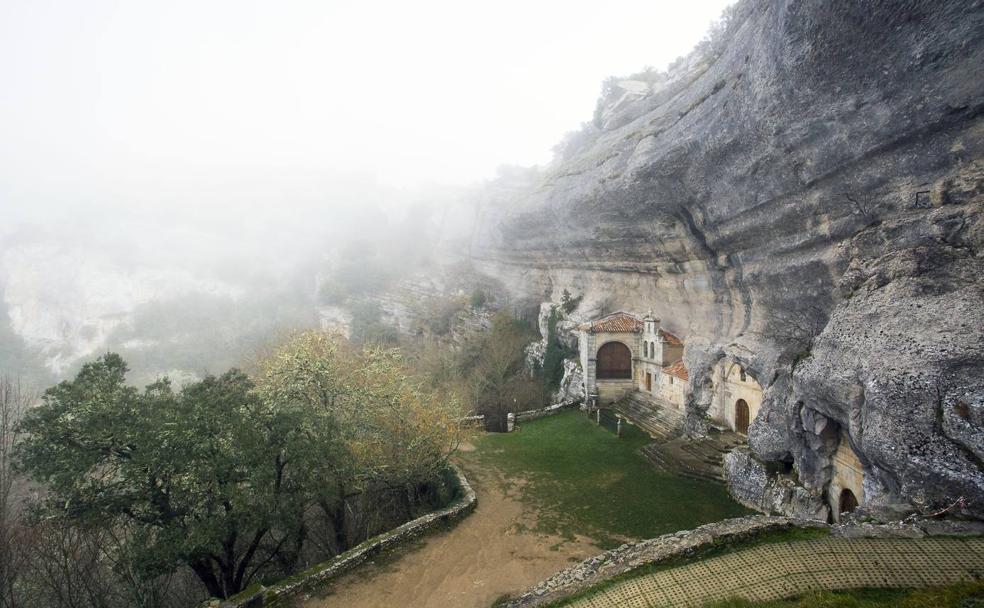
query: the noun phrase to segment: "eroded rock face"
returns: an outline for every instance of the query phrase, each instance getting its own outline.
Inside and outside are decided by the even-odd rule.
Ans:
[[[864,494],[868,509],[934,511],[963,499],[957,510],[984,517],[984,76],[984,5],[973,0],[845,3],[751,0],[737,6],[725,34],[706,56],[694,55],[640,98],[609,105],[598,133],[585,133],[583,146],[544,172],[511,177],[508,186],[490,191],[471,250],[480,267],[526,298],[534,294],[558,303],[563,289],[585,297],[579,310],[586,315],[606,309],[651,310],[687,342],[690,430],[699,434],[709,398],[708,372],[722,356],[740,362],[765,389],[764,404],[750,431],[750,447],[762,462],[794,461],[802,492],[821,497],[831,476],[831,456],[845,436],[864,467]]]

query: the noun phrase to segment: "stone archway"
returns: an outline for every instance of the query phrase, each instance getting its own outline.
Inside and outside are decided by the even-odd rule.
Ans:
[[[846,488],[841,490],[838,503],[838,512],[840,516],[851,512],[857,509],[859,505],[857,498],[852,490]]]
[[[620,342],[614,341],[604,344],[598,351],[597,358],[596,379],[632,379],[632,353],[628,346]]]
[[[743,399],[738,399],[735,404],[735,432],[746,435],[747,436],[750,422],[750,415],[748,403]]]

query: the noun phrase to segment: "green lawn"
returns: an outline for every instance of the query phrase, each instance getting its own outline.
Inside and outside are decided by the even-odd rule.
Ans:
[[[518,480],[524,498],[540,507],[537,529],[567,537],[577,534],[590,536],[607,548],[619,545],[626,540],[648,538],[751,512],[730,499],[723,485],[684,478],[656,470],[637,450],[650,440],[644,433],[629,425],[622,439],[599,427],[582,412],[567,412],[520,425],[519,430],[509,434],[483,434],[475,440],[477,451],[463,454],[464,462],[472,461],[501,471],[507,480]]]
[[[751,602],[743,600],[733,600],[709,604],[704,608],[984,608],[984,583],[979,582],[963,583],[945,587],[913,590],[883,589],[861,589],[831,592],[816,592],[790,599],[768,602]]]

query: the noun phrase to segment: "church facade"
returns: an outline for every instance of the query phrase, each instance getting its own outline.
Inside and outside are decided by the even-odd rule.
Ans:
[[[682,360],[684,344],[678,337],[662,328],[660,320],[649,314],[641,318],[624,311],[619,311],[579,326],[579,344],[585,394],[593,405],[611,403],[636,390],[665,399],[682,410],[686,375]]]

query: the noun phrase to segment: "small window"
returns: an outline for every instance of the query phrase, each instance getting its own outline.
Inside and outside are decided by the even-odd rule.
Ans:
[[[673,378],[672,376],[668,376],[669,382],[669,384],[673,385]]]
[[[747,378],[745,370],[743,368],[739,368],[740,374],[740,380],[744,382]]]

